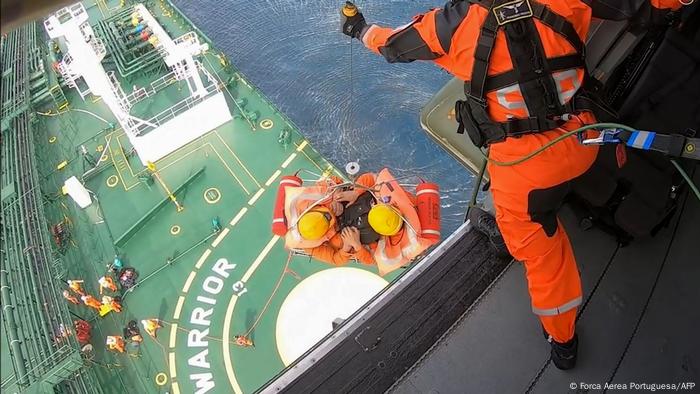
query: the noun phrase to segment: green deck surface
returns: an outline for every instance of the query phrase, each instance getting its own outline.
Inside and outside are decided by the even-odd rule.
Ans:
[[[256,111],[260,115],[253,129],[246,119],[236,118],[156,163],[159,175],[173,191],[199,171],[203,171],[176,194],[185,211],[177,212],[172,202],[161,203],[167,196],[158,182],[148,185],[142,177],[148,173],[136,155],[128,156],[131,146],[123,131],[77,109],[86,110],[116,125],[116,121],[100,98],[89,96],[83,102],[74,90],[64,88],[71,111],[37,118],[35,139],[49,224],[68,219],[73,237],[63,258],[69,270],[62,279],[83,279],[88,293],[97,294],[97,282],[116,253],[140,274],[139,286],[124,296],[124,311],[100,318],[88,307],[70,305],[71,312],[95,323],[92,340],[96,353],[92,364],[106,393],[208,392],[217,393],[252,392],[285,367],[276,347],[275,328],[278,311],[287,294],[303,279],[330,266],[304,257],[289,258],[281,240],[271,234],[270,225],[278,177],[303,169],[319,174],[338,171],[315,151],[291,123],[243,78],[225,92],[232,114],[240,113],[233,99],[246,99],[245,112]],[[146,335],[138,357],[106,352],[103,339],[108,335],[120,335],[127,321],[156,317],[165,323],[155,340]],[[83,144],[95,158],[107,151],[98,171],[87,180],[86,187],[96,194],[99,202],[81,211],[69,197],[60,195],[60,185],[73,174],[79,177],[88,167],[76,152]],[[155,2],[152,11],[173,37],[193,29],[168,3]],[[181,99],[177,83],[159,93],[158,101],[139,105],[138,114],[154,113]],[[224,70],[213,47],[200,61],[223,82],[238,72],[233,67]],[[232,336],[245,333],[262,313],[258,325],[249,333],[255,344],[254,349],[234,345]],[[236,266],[223,276],[214,269],[221,258]],[[291,144],[285,147],[277,141],[283,128],[291,129]],[[93,3],[88,10],[94,21],[109,12]],[[209,325],[192,323],[193,314],[204,312]],[[212,218],[219,218],[224,232],[212,235]],[[214,188],[221,197],[215,202],[206,202],[207,192]],[[215,295],[204,290],[220,279],[223,285]],[[166,385],[158,387],[154,377],[161,372],[167,375]],[[131,84],[145,83],[155,76],[142,76],[129,80]],[[192,345],[192,330],[203,332],[204,338]],[[273,126],[267,130],[259,125],[262,120],[272,120]],[[70,162],[63,170],[55,169],[64,159]],[[350,265],[376,273],[376,267]],[[120,2],[107,2],[106,6],[117,10]],[[209,378],[216,386],[210,387],[203,382]],[[117,248],[113,243],[127,233]],[[208,303],[197,296],[211,297]]]

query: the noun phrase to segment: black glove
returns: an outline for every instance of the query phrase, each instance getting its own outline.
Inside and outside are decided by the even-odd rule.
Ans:
[[[363,15],[355,5],[347,0],[341,11],[342,33],[351,37],[359,39],[362,31],[367,25]]]

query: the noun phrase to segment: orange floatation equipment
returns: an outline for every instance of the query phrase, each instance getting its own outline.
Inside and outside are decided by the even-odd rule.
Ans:
[[[437,241],[440,240],[440,227],[441,222],[440,209],[440,201],[439,186],[434,183],[422,182],[417,185],[416,190],[416,207],[421,225],[421,237]]]
[[[280,180],[277,192],[276,200],[273,212],[272,227],[272,231],[275,235],[284,236],[287,232],[287,221],[285,215],[285,198],[286,194],[285,191],[287,187],[302,187],[302,179],[294,175],[290,176],[285,176]]]
[[[284,208],[287,221],[287,232],[285,235],[285,247],[288,249],[308,249],[318,247],[331,238],[337,233],[336,224],[338,219],[332,215],[329,215],[328,231],[322,237],[314,239],[306,239],[299,230],[298,224],[301,218],[304,214],[313,210],[324,212],[329,212],[325,206],[332,201],[332,195],[329,186],[323,185],[318,186],[302,187],[288,187],[285,192],[285,204]]]
[[[374,255],[380,275],[385,275],[408,264],[440,239],[440,219],[439,188],[436,184],[423,182],[418,185],[416,194],[420,194],[420,199],[405,190],[397,181],[388,169],[383,169],[378,174],[374,191],[380,202],[391,206],[402,216],[404,223],[402,229],[395,235],[382,237],[377,244]]]

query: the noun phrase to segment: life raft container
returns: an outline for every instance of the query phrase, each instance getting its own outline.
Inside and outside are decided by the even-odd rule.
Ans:
[[[288,176],[283,176],[279,183],[273,214],[272,223],[272,231],[275,235],[284,236],[287,232],[287,223],[285,215],[285,197],[286,193],[285,191],[287,187],[301,187],[302,181],[299,177],[292,175]]]

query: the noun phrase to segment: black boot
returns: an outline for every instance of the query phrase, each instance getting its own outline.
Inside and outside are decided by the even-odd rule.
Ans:
[[[578,339],[575,333],[574,337],[569,341],[565,343],[559,343],[553,340],[551,337],[547,336],[551,346],[551,360],[558,369],[563,370],[568,370],[574,368],[576,364],[577,358]]]
[[[471,207],[469,210],[468,217],[473,227],[478,231],[487,236],[490,243],[498,256],[510,256],[504,240],[501,234],[494,217],[489,213],[478,207]]]

